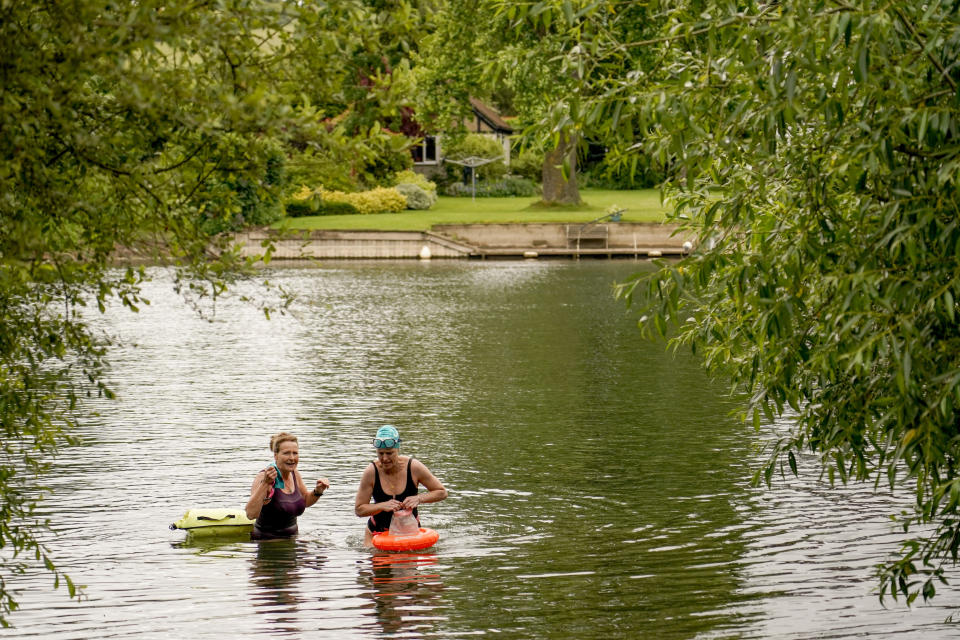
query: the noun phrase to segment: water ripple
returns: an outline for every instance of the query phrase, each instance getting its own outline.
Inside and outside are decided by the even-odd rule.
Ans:
[[[234,299],[219,302],[212,323],[183,308],[162,272],[144,291],[152,303],[137,314],[114,308],[94,322],[115,339],[110,378],[119,400],[93,399],[77,445],[56,461],[38,517],[50,519],[57,533],[46,540],[60,565],[87,590],[79,603],[50,588],[50,576],[38,570],[16,578],[23,608],[11,617],[17,628],[0,636],[23,638],[218,638],[235,631],[247,637],[444,638],[476,636],[574,638],[768,638],[953,637],[949,592],[933,606],[881,608],[874,593],[873,567],[895,549],[900,538],[886,516],[909,504],[908,494],[874,493],[868,486],[825,487],[808,464],[799,478],[779,481],[770,489],[750,487],[756,436],[728,417],[733,405],[691,358],[642,341],[629,314],[610,295],[610,284],[643,266],[632,262],[351,263],[269,271],[268,278],[299,294],[291,314],[268,321],[254,308]],[[420,554],[376,554],[362,547],[362,522],[352,512],[359,475],[372,458],[371,433],[384,422],[401,427],[404,452],[423,460],[450,489],[448,501],[422,507],[423,522],[441,533],[437,547]],[[268,438],[281,429],[300,436],[301,472],[307,481],[326,475],[333,486],[300,520],[301,535],[294,541],[201,540],[166,530],[190,506],[243,506],[255,473],[269,461]],[[242,293],[256,294],[253,283],[239,285]]]

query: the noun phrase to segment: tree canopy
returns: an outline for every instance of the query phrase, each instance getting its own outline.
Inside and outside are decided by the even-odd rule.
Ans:
[[[349,94],[359,63],[343,65],[384,38],[400,51],[417,19],[396,13],[412,3],[345,0],[335,5],[274,0],[201,2],[79,0],[75,2],[6,2],[0,10],[0,333],[0,624],[17,605],[8,581],[38,561],[74,594],[75,586],[57,567],[40,537],[44,523],[37,520],[36,507],[43,495],[42,474],[83,416],[83,400],[91,394],[112,394],[102,379],[109,341],[90,330],[89,312],[117,300],[134,311],[144,303],[139,287],[148,274],[140,267],[116,268],[131,258],[148,257],[176,268],[176,287],[190,303],[201,305],[224,294],[233,279],[250,273],[254,260],[240,258],[223,232],[270,222],[282,214],[282,201],[298,185],[293,181],[345,151],[384,145],[381,126],[358,124],[350,133],[330,120],[363,97]],[[398,105],[386,99],[365,108],[380,121],[398,114]],[[372,15],[380,17],[360,32],[349,21]],[[375,153],[350,155],[370,159]]]
[[[516,113],[522,126],[529,127],[528,138],[545,157],[542,174],[544,202],[550,204],[580,203],[577,181],[577,148],[583,133],[580,110],[593,87],[598,85],[590,74],[607,69],[584,64],[576,35],[584,16],[569,3],[520,3],[497,0],[449,0],[438,18],[436,31],[424,41],[416,69],[421,111],[442,123],[455,121],[471,95],[483,98],[508,96],[510,110]],[[628,7],[623,10],[632,15],[637,11]]]
[[[623,287],[624,297],[645,310],[644,328],[687,345],[749,395],[745,413],[756,425],[787,415],[794,426],[778,440],[758,480],[817,458],[829,481],[869,480],[916,489],[915,511],[901,519],[906,532],[920,522],[935,529],[906,542],[899,557],[878,569],[884,594],[930,598],[960,549],[960,337],[956,328],[960,293],[960,222],[958,195],[960,84],[960,5],[956,0],[916,3],[822,0],[775,2],[564,0],[509,2],[505,0],[347,0],[329,5],[276,0],[200,2],[78,0],[70,4],[7,2],[0,7],[0,418],[0,624],[16,605],[7,581],[37,559],[74,590],[39,539],[35,511],[48,458],[69,440],[87,394],[111,394],[103,382],[107,343],[84,322],[84,309],[103,308],[114,298],[136,311],[143,269],[115,269],[117,251],[154,256],[178,268],[177,286],[191,299],[213,299],[252,264],[234,253],[222,232],[272,220],[298,179],[325,171],[330,180],[375,180],[401,158],[408,140],[396,132],[407,125],[414,80],[420,83],[420,115],[444,118],[474,90],[507,95],[546,152],[561,191],[575,175],[574,143],[587,134],[628,170],[653,160],[670,170],[664,193],[675,206],[674,218],[701,238],[693,255]]]
[[[960,340],[957,301],[960,296],[960,201],[958,194],[960,90],[960,15],[957,2],[894,3],[803,0],[793,3],[682,1],[649,3],[660,29],[654,33],[618,29],[623,2],[543,2],[559,13],[571,5],[582,21],[566,33],[571,42],[583,42],[591,63],[605,69],[581,110],[583,126],[603,135],[623,163],[636,154],[653,154],[673,170],[664,192],[674,206],[673,220],[700,234],[697,250],[682,262],[665,264],[653,278],[633,280],[622,289],[628,300],[645,310],[643,328],[691,347],[711,370],[728,375],[749,399],[745,413],[756,425],[784,416],[794,426],[778,440],[757,479],[771,482],[776,474],[818,458],[828,481],[869,481],[915,490],[915,511],[900,518],[907,537],[899,557],[878,567],[882,595],[930,598],[960,549]],[[645,66],[631,66],[631,52],[641,48],[651,54]],[[919,523],[933,527],[912,537],[908,533]]]

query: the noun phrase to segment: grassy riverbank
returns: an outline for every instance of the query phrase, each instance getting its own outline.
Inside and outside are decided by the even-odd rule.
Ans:
[[[625,191],[583,189],[580,194],[585,204],[579,207],[538,207],[534,198],[461,198],[441,197],[431,209],[423,211],[407,211],[391,214],[331,216],[317,216],[287,219],[273,225],[278,228],[299,229],[382,230],[388,231],[403,230],[427,230],[437,224],[525,223],[563,223],[586,222],[603,215],[612,204],[626,209],[621,221],[628,222],[663,222],[666,210],[661,204],[659,191],[654,189]]]

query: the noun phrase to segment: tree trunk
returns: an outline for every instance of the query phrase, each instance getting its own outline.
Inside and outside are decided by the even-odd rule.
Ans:
[[[564,135],[556,148],[547,153],[542,170],[543,203],[550,205],[581,204],[576,178],[576,155],[577,146],[575,137]],[[564,179],[562,167],[566,157],[569,169],[568,179]]]

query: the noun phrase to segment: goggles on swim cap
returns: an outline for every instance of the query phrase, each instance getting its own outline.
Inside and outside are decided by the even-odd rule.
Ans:
[[[386,425],[379,428],[373,441],[374,446],[379,449],[384,448],[394,448],[400,445],[401,441],[399,434],[396,428],[390,425]]]

